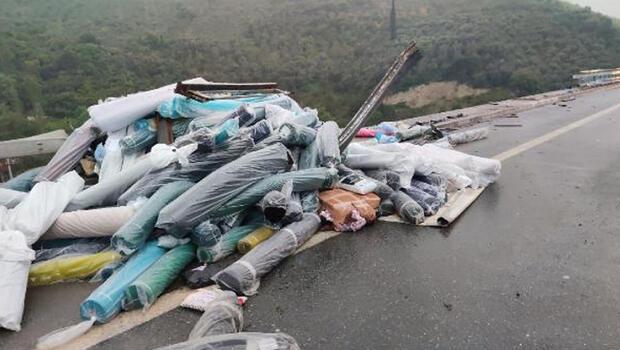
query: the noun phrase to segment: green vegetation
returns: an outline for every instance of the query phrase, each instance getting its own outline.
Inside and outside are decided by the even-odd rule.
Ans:
[[[319,107],[323,118],[345,123],[405,44],[414,38],[424,52],[424,59],[403,77],[396,88],[403,90],[415,85],[435,81],[454,81],[492,90],[488,94],[446,103],[438,103],[415,111],[403,106],[383,106],[375,118],[394,119],[506,97],[565,87],[570,84],[570,74],[581,69],[620,66],[620,30],[610,18],[554,0],[423,0],[397,1],[397,40],[390,40],[390,1],[386,0],[207,0],[54,0],[5,0],[0,16],[0,139],[22,136],[58,127],[68,128],[87,118],[86,107],[103,98],[156,87],[193,76],[202,76],[213,81],[278,81],[304,104]],[[26,116],[34,117],[35,121],[26,121]]]

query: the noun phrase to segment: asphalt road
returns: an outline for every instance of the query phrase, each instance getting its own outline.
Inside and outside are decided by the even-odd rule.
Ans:
[[[288,259],[263,279],[258,295],[250,299],[245,309],[245,330],[266,332],[283,331],[295,337],[304,349],[620,349],[620,241],[618,237],[620,198],[620,112],[611,113],[505,161],[500,181],[489,187],[471,207],[448,229],[423,228],[391,223],[377,223],[358,233],[343,234]],[[460,150],[484,156],[492,156],[578,120],[620,103],[620,89],[582,96],[565,107],[549,106],[523,113],[511,123],[520,123],[522,127],[494,127],[489,139],[467,145]],[[29,291],[22,333],[0,332],[0,349],[30,349],[37,337],[51,330],[77,322],[77,305],[94,286],[84,283],[35,288]],[[175,310],[98,345],[96,349],[148,349],[184,340],[200,315],[188,310]]]

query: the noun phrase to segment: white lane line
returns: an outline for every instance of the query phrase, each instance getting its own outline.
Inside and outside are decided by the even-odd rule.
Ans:
[[[556,138],[568,132],[578,128],[604,116],[620,109],[620,103],[611,107],[574,122],[565,126],[550,132],[537,138],[515,147],[493,157],[494,159],[503,161],[520,154]]]
[[[140,311],[126,312],[119,315],[111,322],[107,324],[95,327],[85,335],[77,339],[73,342],[64,346],[63,349],[85,349],[91,347],[134,328],[174,309],[179,306],[184,299],[191,291],[186,288],[182,288],[162,296],[151,308],[144,312]],[[591,115],[560,128],[494,156],[492,158],[503,161],[513,157],[556,138],[570,131],[585,125],[608,114],[620,109],[620,103],[604,110]],[[325,231],[316,234],[300,248],[295,254],[311,248],[329,239],[339,236],[342,233],[333,231]]]

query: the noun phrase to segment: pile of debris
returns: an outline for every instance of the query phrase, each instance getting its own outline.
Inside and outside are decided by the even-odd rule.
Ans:
[[[203,287],[215,283],[230,298],[255,295],[261,278],[321,229],[356,232],[381,216],[396,214],[408,223],[419,224],[446,204],[451,195],[463,189],[485,187],[500,176],[501,163],[452,150],[452,145],[485,137],[489,130],[477,130],[446,135],[429,125],[400,129],[394,122],[360,130],[357,136],[372,137],[361,142],[342,142],[343,131],[332,121],[321,121],[317,110],[302,107],[274,84],[231,84],[211,83],[199,78],[154,90],[104,101],[89,108],[90,119],[76,129],[46,166],[23,174],[0,187],[0,326],[19,332],[27,285],[33,286],[87,279],[102,282],[79,306],[83,323],[42,338],[39,348],[58,346],[90,329],[95,323],[107,323],[124,310],[149,308],[190,264],[198,260],[202,266],[184,272],[190,287]],[[208,333],[207,328],[195,332],[202,334],[170,349],[194,348],[224,340],[237,344],[253,344],[262,340],[278,345],[272,349],[297,349],[291,337],[280,334],[235,333],[242,329],[237,319],[229,332]],[[213,264],[238,252],[240,259],[219,271],[213,271]],[[218,303],[210,303],[203,318],[217,317]]]

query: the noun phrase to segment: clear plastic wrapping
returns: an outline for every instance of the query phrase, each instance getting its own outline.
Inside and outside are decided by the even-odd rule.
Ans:
[[[175,247],[167,252],[125,289],[122,304],[123,310],[129,310],[139,308],[149,308],[155,301],[164,291],[180,274],[187,265],[194,259],[196,248],[193,244],[186,244]]]
[[[112,237],[112,244],[115,250],[125,255],[129,255],[142,246],[154,229],[160,211],[167,205],[193,186],[193,183],[185,181],[177,181],[179,182],[170,183],[162,187],[150,198],[146,202],[129,221],[120,228]]]
[[[316,137],[317,139],[317,144],[319,151],[319,157],[321,165],[328,167],[334,167],[341,162],[341,158],[338,138],[340,133],[340,129],[336,123],[332,121],[327,121],[319,129]]]
[[[81,126],[73,131],[65,141],[50,161],[39,173],[35,178],[33,182],[54,181],[66,173],[72,170],[88,149],[90,145],[99,136],[99,131],[95,126],[92,120],[89,119]]]
[[[441,198],[435,197],[420,189],[413,186],[401,188],[404,193],[405,193],[420,205],[423,209],[426,216],[431,216],[435,214],[444,203]]]
[[[291,165],[290,155],[286,147],[281,144],[278,144],[247,154],[215,171],[198,183],[193,187],[164,208],[160,213],[156,226],[178,237],[186,236],[195,226],[209,218],[215,210],[244,192],[253,185],[262,179],[273,174],[289,170]]]
[[[430,125],[415,125],[408,129],[401,129],[396,132],[396,136],[399,140],[404,141],[415,139],[421,137],[430,132],[431,132],[432,128]]]
[[[139,277],[146,270],[166,253],[166,249],[157,246],[157,242],[153,241],[148,243],[134,255],[120,268],[109,278],[86,298],[80,305],[80,314],[85,321],[94,317],[98,323],[107,323],[121,311],[123,294],[126,287]]]
[[[39,286],[62,282],[78,280],[90,277],[96,274],[102,268],[113,262],[120,261],[121,257],[117,252],[111,251],[106,251],[97,253],[63,256],[59,256],[53,259],[33,264],[30,269],[29,276],[29,286]]]
[[[280,230],[267,240],[260,244],[239,260],[218,273],[213,278],[216,283],[221,287],[225,289],[231,290],[239,294],[250,295],[255,294],[259,286],[260,279],[269,272],[284,259],[291,255],[313,235],[320,228],[321,220],[318,215],[314,214],[306,213],[301,221],[293,223]]]
[[[406,194],[400,191],[394,191],[390,198],[398,214],[401,218],[407,222],[414,224],[419,224],[423,222],[425,217],[423,208],[416,202],[410,197]]]
[[[238,242],[252,232],[260,228],[263,225],[255,224],[251,224],[232,228],[232,229],[220,237],[215,245],[207,247],[198,247],[197,254],[198,258],[201,262],[210,263],[216,262],[234,253]]]
[[[79,239],[63,241],[59,244],[56,242],[52,242],[47,248],[48,244],[42,243],[36,245],[41,245],[35,251],[35,259],[32,263],[36,263],[52,259],[63,256],[80,255],[84,255],[97,253],[109,247],[109,239],[105,238],[97,238],[95,239]]]
[[[184,181],[198,182],[219,168],[237,159],[255,146],[252,140],[248,135],[240,135],[220,145],[215,146],[212,150],[208,148],[204,149],[199,146],[198,150],[188,156],[188,165],[183,165],[176,163],[170,165],[162,169],[152,171],[145,175],[126,191],[118,200],[119,204],[123,204],[141,197],[149,197],[165,184],[177,181]]]
[[[482,139],[487,138],[490,132],[490,127],[484,127],[452,133],[447,136],[449,143],[453,145],[458,145],[476,141]]]
[[[293,337],[282,333],[258,333],[242,332],[237,333],[200,338],[160,348],[156,350],[264,350],[300,350],[299,346]]]
[[[237,244],[237,251],[242,254],[246,254],[253,249],[259,244],[264,241],[270,238],[275,232],[275,230],[269,227],[260,227],[249,234],[240,240]]]
[[[243,325],[243,311],[238,302],[238,296],[234,293],[229,291],[225,291],[215,299],[208,303],[200,319],[195,325],[190,333],[188,340],[193,340],[211,336],[221,335],[241,332]]]
[[[258,182],[216,210],[211,214],[215,217],[218,217],[242,211],[255,204],[270,191],[279,191],[286,182],[292,181],[294,192],[312,191],[331,187],[338,180],[337,171],[333,169],[321,168],[308,169],[290,172],[273,175]]]
[[[294,123],[289,122],[285,122],[280,126],[279,130],[279,134],[280,138],[285,145],[289,146],[300,146],[304,147],[309,145],[315,140],[317,133],[313,128],[308,127]]]
[[[218,225],[214,223],[210,220],[208,220],[195,227],[192,231],[191,238],[194,243],[199,247],[207,247],[215,245],[219,239],[224,233]]]

